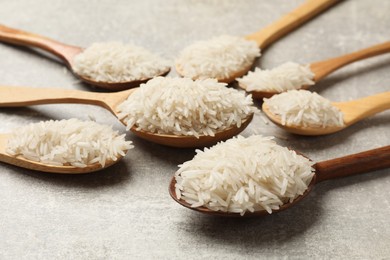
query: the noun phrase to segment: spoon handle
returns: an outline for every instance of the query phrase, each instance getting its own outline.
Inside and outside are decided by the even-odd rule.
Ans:
[[[0,25],[0,41],[12,44],[30,47],[36,47],[42,49],[51,53],[55,55],[63,60],[69,65],[70,65],[74,56],[83,50],[79,47],[68,45],[55,41],[46,37],[19,30],[4,26],[5,25]]]
[[[274,42],[288,33],[298,27],[318,14],[330,7],[341,0],[307,0],[306,2],[294,10],[289,13],[285,15],[275,22],[261,30],[252,34],[246,36],[246,39],[253,40],[257,42],[260,49],[264,49]]]
[[[315,166],[317,179],[315,180],[318,182],[343,177],[382,169],[390,167],[390,146],[383,147],[355,154],[350,155],[343,157],[325,161],[316,163]]]
[[[347,126],[351,125],[365,118],[380,112],[390,109],[390,92],[386,92],[358,99],[352,101],[342,102],[334,102],[333,105],[339,108],[343,112],[344,116],[344,121]]]
[[[47,88],[14,87],[0,86],[0,107],[15,107],[35,105],[46,104],[66,103],[85,104],[96,105],[104,107],[112,111],[111,107],[105,102],[107,98],[114,94],[89,92],[77,90],[70,90]]]
[[[368,58],[382,54],[390,52],[390,42],[387,42],[380,44],[367,48],[348,54],[339,57],[333,58],[327,60],[314,63],[311,64],[310,67],[313,73],[315,74],[314,81],[318,81],[325,77],[329,74],[338,69],[353,62]]]

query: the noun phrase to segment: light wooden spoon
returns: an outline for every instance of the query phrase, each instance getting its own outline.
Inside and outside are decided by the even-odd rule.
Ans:
[[[15,107],[45,104],[53,104],[66,103],[85,104],[101,106],[105,108],[118,117],[117,106],[127,99],[137,88],[114,93],[101,93],[73,90],[67,90],[47,88],[10,87],[0,86],[0,107]],[[211,145],[223,140],[228,139],[238,134],[246,128],[253,118],[253,113],[242,122],[241,127],[233,126],[223,131],[218,132],[213,136],[201,136],[197,138],[194,136],[183,136],[152,133],[140,130],[137,130],[135,126],[130,130],[139,137],[149,141],[168,146],[185,148],[194,147],[202,147]]]
[[[329,7],[340,1],[341,0],[307,0],[306,2],[294,10],[287,14],[282,17],[278,20],[259,31],[244,37],[248,40],[252,40],[256,42],[261,50],[265,49],[267,47],[278,40],[280,38],[292,31]],[[240,70],[233,73],[226,78],[219,78],[218,81],[222,82],[229,83],[235,80],[235,79],[244,75],[251,69],[252,65],[251,63],[249,66],[241,68]],[[176,70],[178,74],[184,77],[186,76],[181,67],[176,63]]]
[[[310,69],[313,73],[314,77],[313,81],[316,83],[338,69],[343,67],[351,63],[368,58],[390,52],[390,42],[386,42],[381,44],[375,45],[352,53],[318,62],[313,63],[309,65]],[[252,97],[258,99],[265,98],[269,98],[274,95],[282,92],[268,91],[250,91]],[[247,89],[247,86],[240,82],[239,87],[245,90]],[[300,88],[303,89],[308,89],[311,85],[305,85]]]
[[[309,194],[317,183],[324,181],[373,171],[383,169],[390,167],[390,146],[387,146],[379,148],[326,161],[318,162],[314,165],[315,170],[315,174],[306,191],[301,195],[296,198],[293,202],[284,204],[277,210],[273,210],[272,214],[285,210],[295,205]],[[175,188],[176,181],[174,176],[171,180],[169,187],[169,193],[174,200],[183,206],[198,212],[211,215],[226,217],[257,217],[270,215],[267,211],[263,210],[262,211],[248,212],[242,216],[238,213],[231,213],[211,210],[205,207],[200,207],[194,208],[187,202],[181,199],[177,199]]]
[[[69,165],[60,166],[54,165],[45,164],[40,162],[29,160],[21,156],[12,156],[6,153],[6,148],[8,140],[12,134],[0,134],[0,162],[2,162],[24,168],[36,171],[47,172],[51,173],[72,174],[83,174],[98,171],[106,168],[120,161],[122,157],[121,155],[118,155],[118,159],[115,161],[111,160],[107,160],[103,168],[99,163],[95,163],[82,168]]]
[[[46,51],[58,57],[65,62],[66,65],[73,73],[75,75],[83,81],[89,84],[105,89],[117,91],[131,88],[136,87],[145,82],[151,78],[147,78],[139,80],[124,82],[104,82],[95,80],[82,75],[77,74],[73,69],[74,58],[84,50],[83,48],[62,43],[59,42],[40,35],[34,34],[27,32],[0,25],[0,41],[16,45],[31,47],[36,47]],[[159,75],[154,76],[164,76],[169,73],[170,69]]]
[[[281,121],[281,117],[272,113],[266,103],[263,103],[262,108],[263,112],[270,118],[273,123],[287,131],[295,134],[316,136],[317,135],[324,135],[334,133],[340,131],[361,120],[365,118],[380,112],[390,109],[390,92],[385,92],[379,94],[355,100],[344,102],[332,102],[332,105],[338,108],[343,114],[344,126],[336,126],[321,128],[323,127],[307,127],[291,125],[283,125]]]

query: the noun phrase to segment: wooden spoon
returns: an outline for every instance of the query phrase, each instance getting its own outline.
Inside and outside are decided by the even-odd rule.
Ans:
[[[316,83],[338,69],[343,67],[351,63],[378,55],[390,52],[390,42],[386,42],[381,44],[375,45],[352,53],[322,61],[317,62],[310,64],[310,68],[314,75],[315,75],[313,81]],[[265,98],[269,98],[274,95],[281,92],[269,91],[251,91],[252,97],[258,99]],[[247,86],[240,82],[239,87],[245,90],[247,89]],[[300,88],[303,89],[308,89],[311,85],[305,85]]]
[[[314,166],[315,170],[315,174],[306,191],[301,195],[296,198],[293,202],[284,204],[277,210],[273,210],[273,213],[280,212],[293,206],[307,196],[313,188],[315,184],[324,181],[372,171],[390,167],[390,146],[383,147],[343,157],[316,163]],[[266,210],[256,211],[252,213],[248,212],[242,216],[238,213],[233,213],[211,210],[205,207],[192,208],[190,204],[181,199],[177,199],[175,189],[176,181],[174,176],[169,184],[169,193],[174,200],[183,206],[198,212],[210,215],[229,217],[256,217],[270,215]]]
[[[145,82],[151,78],[147,78],[139,80],[124,82],[109,82],[95,81],[95,80],[82,75],[77,74],[73,69],[74,59],[77,55],[81,53],[84,49],[80,47],[69,45],[55,41],[46,37],[15,29],[0,25],[0,41],[16,45],[31,47],[36,47],[49,52],[53,54],[63,60],[67,66],[73,73],[75,75],[83,81],[89,84],[94,85],[101,88],[111,90],[122,90],[131,88],[136,87]],[[156,76],[164,76],[168,74],[170,70],[170,69],[161,74]]]
[[[285,35],[320,13],[336,3],[340,0],[307,0],[306,2],[291,12],[282,17],[278,20],[272,24],[259,31],[244,37],[248,40],[252,40],[256,42],[261,50],[265,49],[267,47]],[[249,71],[252,66],[252,63],[249,67],[242,68],[226,78],[219,78],[218,81],[222,82],[229,83],[235,80],[235,79],[244,75]],[[176,69],[179,75],[184,77],[186,76],[180,66],[176,65]]]
[[[6,148],[8,140],[12,134],[0,134],[0,161],[9,164],[28,169],[37,171],[53,173],[70,174],[83,174],[98,171],[106,168],[120,161],[123,156],[118,155],[118,159],[115,161],[111,160],[107,160],[103,168],[99,163],[95,163],[82,168],[69,165],[60,166],[54,165],[45,164],[40,162],[29,160],[21,156],[12,156],[6,153]]]
[[[355,100],[344,102],[332,102],[332,105],[336,107],[343,113],[344,117],[344,126],[336,126],[321,128],[323,127],[309,127],[290,125],[283,125],[281,121],[281,117],[272,113],[266,103],[263,103],[262,108],[263,112],[270,118],[273,123],[287,131],[295,134],[316,136],[317,135],[324,135],[329,134],[340,131],[361,120],[365,118],[388,109],[390,109],[390,92],[386,92]]]
[[[101,93],[73,90],[67,90],[47,88],[10,87],[0,86],[0,107],[15,107],[45,104],[49,104],[70,103],[95,105],[103,107],[110,111],[113,115],[118,116],[117,106],[127,99],[129,95],[133,93],[137,88],[114,93]],[[223,131],[217,132],[214,137],[210,136],[201,136],[197,138],[193,136],[183,136],[163,134],[152,133],[140,130],[137,130],[135,126],[131,128],[132,132],[141,138],[156,143],[174,147],[202,147],[211,145],[223,140],[228,139],[238,134],[246,128],[253,118],[253,113],[242,122],[240,127],[233,126]]]

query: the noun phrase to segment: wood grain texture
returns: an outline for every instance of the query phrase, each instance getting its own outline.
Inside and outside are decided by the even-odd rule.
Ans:
[[[390,145],[387,146],[363,152],[350,155],[343,157],[325,161],[316,163],[315,166],[317,178],[317,182],[359,174],[387,168],[390,167]]]

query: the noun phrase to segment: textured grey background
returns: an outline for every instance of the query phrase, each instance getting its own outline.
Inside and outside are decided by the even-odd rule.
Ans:
[[[118,164],[104,171],[82,176],[61,176],[29,171],[0,163],[0,259],[109,259],[152,258],[165,259],[190,258],[236,259],[283,258],[302,259],[306,258],[365,259],[390,259],[390,170],[385,170],[319,184],[311,195],[291,210],[260,219],[223,219],[204,216],[181,207],[169,197],[167,190],[169,180],[179,164],[193,157],[195,151],[169,148],[142,141],[129,132],[127,137],[134,141],[136,147]],[[94,1],[0,0],[0,23],[44,35],[74,45],[85,46],[98,41],[119,40],[139,44],[173,59],[180,50],[194,41],[221,34],[244,35],[260,29],[303,2],[303,0],[244,1],[234,0],[192,0]],[[265,50],[258,65],[268,69],[289,60],[305,63],[332,57],[390,39],[390,1],[374,0],[345,0]],[[259,133],[265,135],[276,135],[279,143],[295,148],[317,161],[329,159],[390,144],[390,115],[389,111],[365,120],[342,132],[324,137],[300,137],[287,134],[257,117],[244,134]],[[90,90],[96,89],[79,83],[60,63],[27,49],[0,44],[0,84]],[[348,100],[390,90],[390,55],[379,57],[353,64],[333,74],[312,89],[334,101]],[[93,116],[101,123],[109,124],[121,132],[126,130],[110,113],[99,107],[80,105],[48,105],[25,108],[0,109],[0,132],[8,132],[25,124],[41,120],[77,117],[83,119]]]

